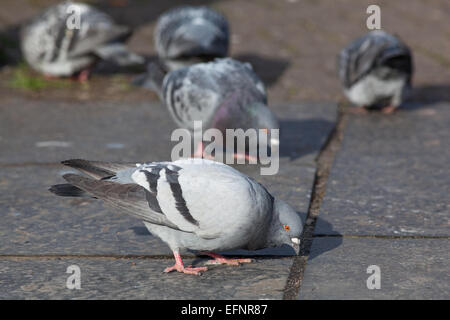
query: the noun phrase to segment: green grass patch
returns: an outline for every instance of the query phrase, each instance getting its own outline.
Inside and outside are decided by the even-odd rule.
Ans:
[[[31,91],[37,91],[49,88],[65,88],[70,86],[71,84],[68,80],[62,79],[56,79],[48,80],[43,78],[43,76],[35,73],[24,63],[21,63],[14,69],[11,80],[9,81],[9,85],[14,88],[26,90]]]

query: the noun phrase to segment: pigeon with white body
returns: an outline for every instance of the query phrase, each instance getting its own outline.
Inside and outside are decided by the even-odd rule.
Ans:
[[[391,113],[400,105],[411,89],[411,85],[413,69],[413,63],[410,49],[397,37],[380,30],[375,30],[357,39],[341,51],[338,60],[339,75],[344,88],[344,93],[352,103],[360,107],[380,109],[385,113]]]
[[[116,25],[111,17],[87,4],[67,1],[49,8],[22,27],[20,35],[22,53],[28,64],[34,69],[50,77],[58,77],[78,75],[80,80],[87,80],[90,67],[99,59],[107,60],[122,66],[146,63],[144,58],[129,51],[123,42],[131,35],[131,31],[128,27]]]
[[[217,128],[226,136],[226,129],[262,129],[270,134],[270,130],[280,128],[278,120],[273,112],[267,107],[267,97],[265,87],[261,80],[255,73],[249,63],[243,63],[231,58],[218,58],[211,62],[197,64],[175,70],[166,74],[154,63],[149,65],[149,71],[135,82],[157,92],[165,104],[175,122],[181,127],[194,131],[194,121],[202,121],[202,130]],[[279,139],[269,136],[267,140],[272,145],[279,145]],[[196,156],[201,156],[203,144],[197,148]]]
[[[208,61],[218,57],[227,57],[229,45],[229,26],[226,18],[218,12],[205,6],[181,6],[170,10],[159,17],[157,23],[154,34],[155,46],[159,57],[169,71],[191,64]]]
[[[242,249],[254,250],[288,244],[298,252],[302,227],[301,219],[295,210],[282,200],[276,199],[259,183],[227,165],[209,160],[195,158],[178,160],[173,162],[157,162],[132,165],[80,160],[67,160],[62,163],[88,175],[88,177],[74,174],[64,174],[64,179],[69,183],[51,186],[50,191],[60,196],[91,197],[103,200],[107,205],[142,220],[150,232],[163,240],[173,252],[176,262],[173,267],[166,268],[164,272],[176,271],[195,275],[208,269],[204,267],[184,267],[180,254],[188,250],[204,253],[214,258],[213,263],[221,264],[238,265],[242,262],[250,262],[250,259],[228,259],[214,252]]]

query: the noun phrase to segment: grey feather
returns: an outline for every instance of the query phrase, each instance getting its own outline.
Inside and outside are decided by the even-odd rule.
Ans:
[[[412,55],[409,47],[405,44],[397,37],[378,30],[370,32],[354,41],[341,51],[338,60],[338,66],[339,76],[349,98],[355,104],[363,104],[367,106],[374,105],[384,100],[394,105],[400,104],[405,94],[405,91],[410,87],[413,70]]]
[[[166,64],[172,70],[193,63],[212,59],[216,57],[223,57],[228,54],[229,42],[229,26],[225,17],[219,13],[206,7],[201,6],[197,7],[193,6],[182,6],[171,10],[160,16],[157,22],[154,35],[155,41],[155,45],[158,55]]]
[[[22,53],[25,59],[35,70],[49,75],[60,76],[70,76],[93,64],[100,55],[108,56],[109,60],[125,61],[124,46],[119,51],[117,44],[126,40],[131,34],[131,30],[127,27],[116,25],[112,19],[106,14],[86,4],[67,1],[49,8],[22,27],[20,35]],[[132,58],[131,62],[142,63],[143,59],[129,52],[128,56]],[[76,25],[76,16],[79,12],[79,29]],[[114,44],[114,50],[108,50],[110,44]],[[120,56],[113,60],[114,53]],[[97,51],[99,55],[95,56]]]

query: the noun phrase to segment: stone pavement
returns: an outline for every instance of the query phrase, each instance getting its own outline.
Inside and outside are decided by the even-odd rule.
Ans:
[[[293,250],[287,247],[260,252],[245,253],[256,256],[256,262],[238,267],[216,266],[200,277],[172,273],[162,275],[162,270],[173,263],[171,252],[165,244],[148,233],[141,222],[126,215],[113,213],[96,200],[56,197],[46,190],[50,185],[63,182],[61,175],[71,170],[60,165],[59,161],[70,158],[83,158],[98,160],[143,162],[169,159],[171,150],[170,135],[175,127],[166,110],[159,104],[141,102],[135,104],[96,102],[67,103],[59,101],[31,100],[20,98],[8,98],[0,107],[0,209],[2,220],[0,227],[0,299],[55,299],[78,298],[162,299],[166,298],[181,299],[191,298],[193,289],[197,292],[196,299],[281,299],[291,265]],[[272,107],[282,121],[280,172],[274,176],[259,176],[259,169],[253,166],[237,167],[262,182],[273,194],[286,200],[296,208],[304,221],[307,212],[316,169],[315,159],[335,125],[337,105],[326,103],[281,104]],[[66,285],[66,268],[73,264],[79,265],[81,272],[82,290],[67,290]],[[186,262],[201,265],[205,260],[188,254]]]
[[[349,116],[342,144],[331,170],[315,231],[315,235],[299,295],[301,299],[450,299],[450,218],[449,214],[450,200],[449,192],[450,170],[450,104],[442,102],[429,105],[411,104],[393,115],[370,114],[361,116]],[[373,264],[380,268],[381,289],[368,290],[366,283],[370,275],[366,269]]]
[[[50,185],[62,182],[61,175],[71,170],[58,164],[60,160],[71,158],[133,162],[169,159],[171,149],[170,134],[175,127],[163,106],[154,103],[86,102],[74,103],[16,98],[8,98],[0,107],[0,211],[2,219],[0,226],[0,299],[281,299],[293,267],[292,249],[288,247],[253,252],[237,251],[228,254],[252,255],[256,262],[238,267],[214,266],[200,277],[172,273],[163,275],[162,270],[174,262],[167,246],[148,232],[140,221],[111,211],[96,200],[57,197],[46,191]],[[346,115],[343,140],[333,162],[315,228],[312,244],[300,286],[298,299],[442,299],[450,297],[449,261],[450,253],[449,196],[448,192],[450,147],[450,104],[445,102],[423,104],[415,102],[391,116],[372,113],[365,115]],[[332,133],[337,117],[337,105],[328,103],[276,104],[273,108],[282,121],[280,172],[274,176],[260,176],[258,166],[236,166],[264,184],[274,195],[290,202],[305,221],[314,184],[318,155]],[[68,290],[66,268],[77,264],[81,270],[82,290]],[[368,266],[379,266],[381,288],[369,290],[367,286]],[[186,264],[203,265],[205,258],[186,254]]]

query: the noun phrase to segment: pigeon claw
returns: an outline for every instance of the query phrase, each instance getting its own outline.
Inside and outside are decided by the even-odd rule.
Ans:
[[[214,260],[210,260],[205,263],[211,265],[226,264],[224,265],[238,266],[242,263],[251,263],[252,261],[252,259],[237,259],[219,258],[215,258]]]
[[[201,275],[201,272],[206,271],[207,271],[207,267],[194,267],[188,266],[190,267],[185,267],[181,265],[175,264],[175,265],[171,267],[167,267],[164,271],[164,273],[168,273],[174,271],[180,272],[181,273],[197,275]]]
[[[396,108],[395,106],[390,105],[388,106],[387,106],[381,109],[381,113],[386,114],[390,114],[394,113],[394,112]]]

